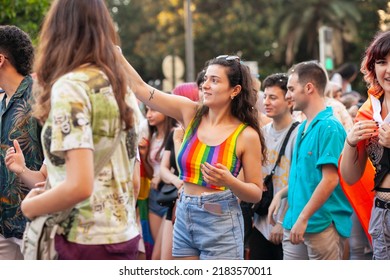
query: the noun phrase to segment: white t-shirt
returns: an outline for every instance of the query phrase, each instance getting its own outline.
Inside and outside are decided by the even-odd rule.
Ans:
[[[265,176],[271,172],[277,159],[285,137],[291,125],[284,129],[279,131],[275,130],[272,122],[262,128],[264,134],[267,150],[268,164],[262,168],[263,176]],[[275,174],[273,176],[274,194],[283,188],[288,184],[289,173],[293,149],[295,144],[298,128],[297,126],[291,134],[284,153],[278,166],[275,170]],[[254,225],[263,235],[268,240],[273,226],[268,223],[266,216],[260,217],[255,213],[254,220]],[[279,219],[282,210],[287,202],[287,200],[283,198],[282,204],[276,218],[274,219]]]

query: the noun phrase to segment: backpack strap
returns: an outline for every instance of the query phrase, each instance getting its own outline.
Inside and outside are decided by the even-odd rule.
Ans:
[[[278,157],[272,170],[270,173],[272,175],[274,175],[276,168],[278,165],[280,161],[282,156],[284,155],[287,144],[288,141],[292,132],[292,131],[301,123],[297,121],[293,123],[287,133],[284,139],[282,146],[278,155]]]

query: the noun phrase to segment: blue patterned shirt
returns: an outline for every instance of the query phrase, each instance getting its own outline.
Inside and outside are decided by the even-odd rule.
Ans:
[[[0,234],[7,238],[14,237],[21,239],[25,228],[26,220],[21,211],[20,206],[21,202],[27,194],[29,190],[13,172],[8,171],[4,162],[6,151],[9,147],[13,146],[13,140],[17,138],[25,157],[25,163],[28,168],[32,170],[39,170],[42,164],[43,156],[40,140],[40,128],[36,120],[31,117],[31,104],[30,104],[32,84],[32,78],[28,75],[22,81],[15,93],[11,98],[7,106],[5,95],[0,105],[0,141],[1,146],[0,153]]]

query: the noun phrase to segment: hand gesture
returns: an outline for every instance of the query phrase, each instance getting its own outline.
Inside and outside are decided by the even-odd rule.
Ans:
[[[223,165],[217,162],[214,166],[206,162],[203,164],[201,164],[201,170],[203,178],[208,184],[218,186],[230,186],[229,182],[230,180],[233,176],[228,169],[228,168]]]
[[[21,174],[25,167],[25,159],[23,153],[17,140],[14,140],[13,143],[14,147],[12,147],[8,148],[6,152],[5,163],[8,170],[17,174]]]
[[[269,241],[276,245],[281,244],[281,243],[283,239],[283,229],[282,225],[278,222],[272,229],[270,234],[270,238]]]
[[[363,121],[360,121],[355,123],[349,133],[347,137],[347,141],[352,145],[355,145],[362,140],[365,140],[377,135],[378,135],[378,123],[372,120],[367,120]]]
[[[159,185],[161,181],[161,180],[160,176],[154,176],[151,180],[150,184],[150,188],[157,190]]]
[[[139,151],[141,158],[145,159],[146,156],[149,148],[149,143],[148,138],[147,140],[144,136],[140,141],[138,145]]]
[[[282,199],[279,193],[279,192],[275,194],[270,205],[268,209],[268,212],[267,219],[270,224],[274,226],[276,225],[276,222],[275,217],[277,217],[277,215],[281,206],[281,201]]]

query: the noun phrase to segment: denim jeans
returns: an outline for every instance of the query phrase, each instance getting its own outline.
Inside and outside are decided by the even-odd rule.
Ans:
[[[390,260],[390,209],[383,209],[375,206],[375,202],[372,210],[369,227],[369,234],[371,235],[372,239],[373,255],[373,259],[378,260]]]
[[[201,259],[243,259],[244,245],[244,230],[243,219],[241,209],[236,196],[229,190],[200,196],[187,195],[182,193],[177,204],[176,213],[176,218],[174,226],[173,249],[172,253],[174,257],[184,257],[197,256]]]
[[[148,203],[149,211],[150,211],[162,218],[167,212],[168,211],[168,207],[162,206],[158,204],[156,200],[159,192],[159,190],[151,189],[150,190]]]

